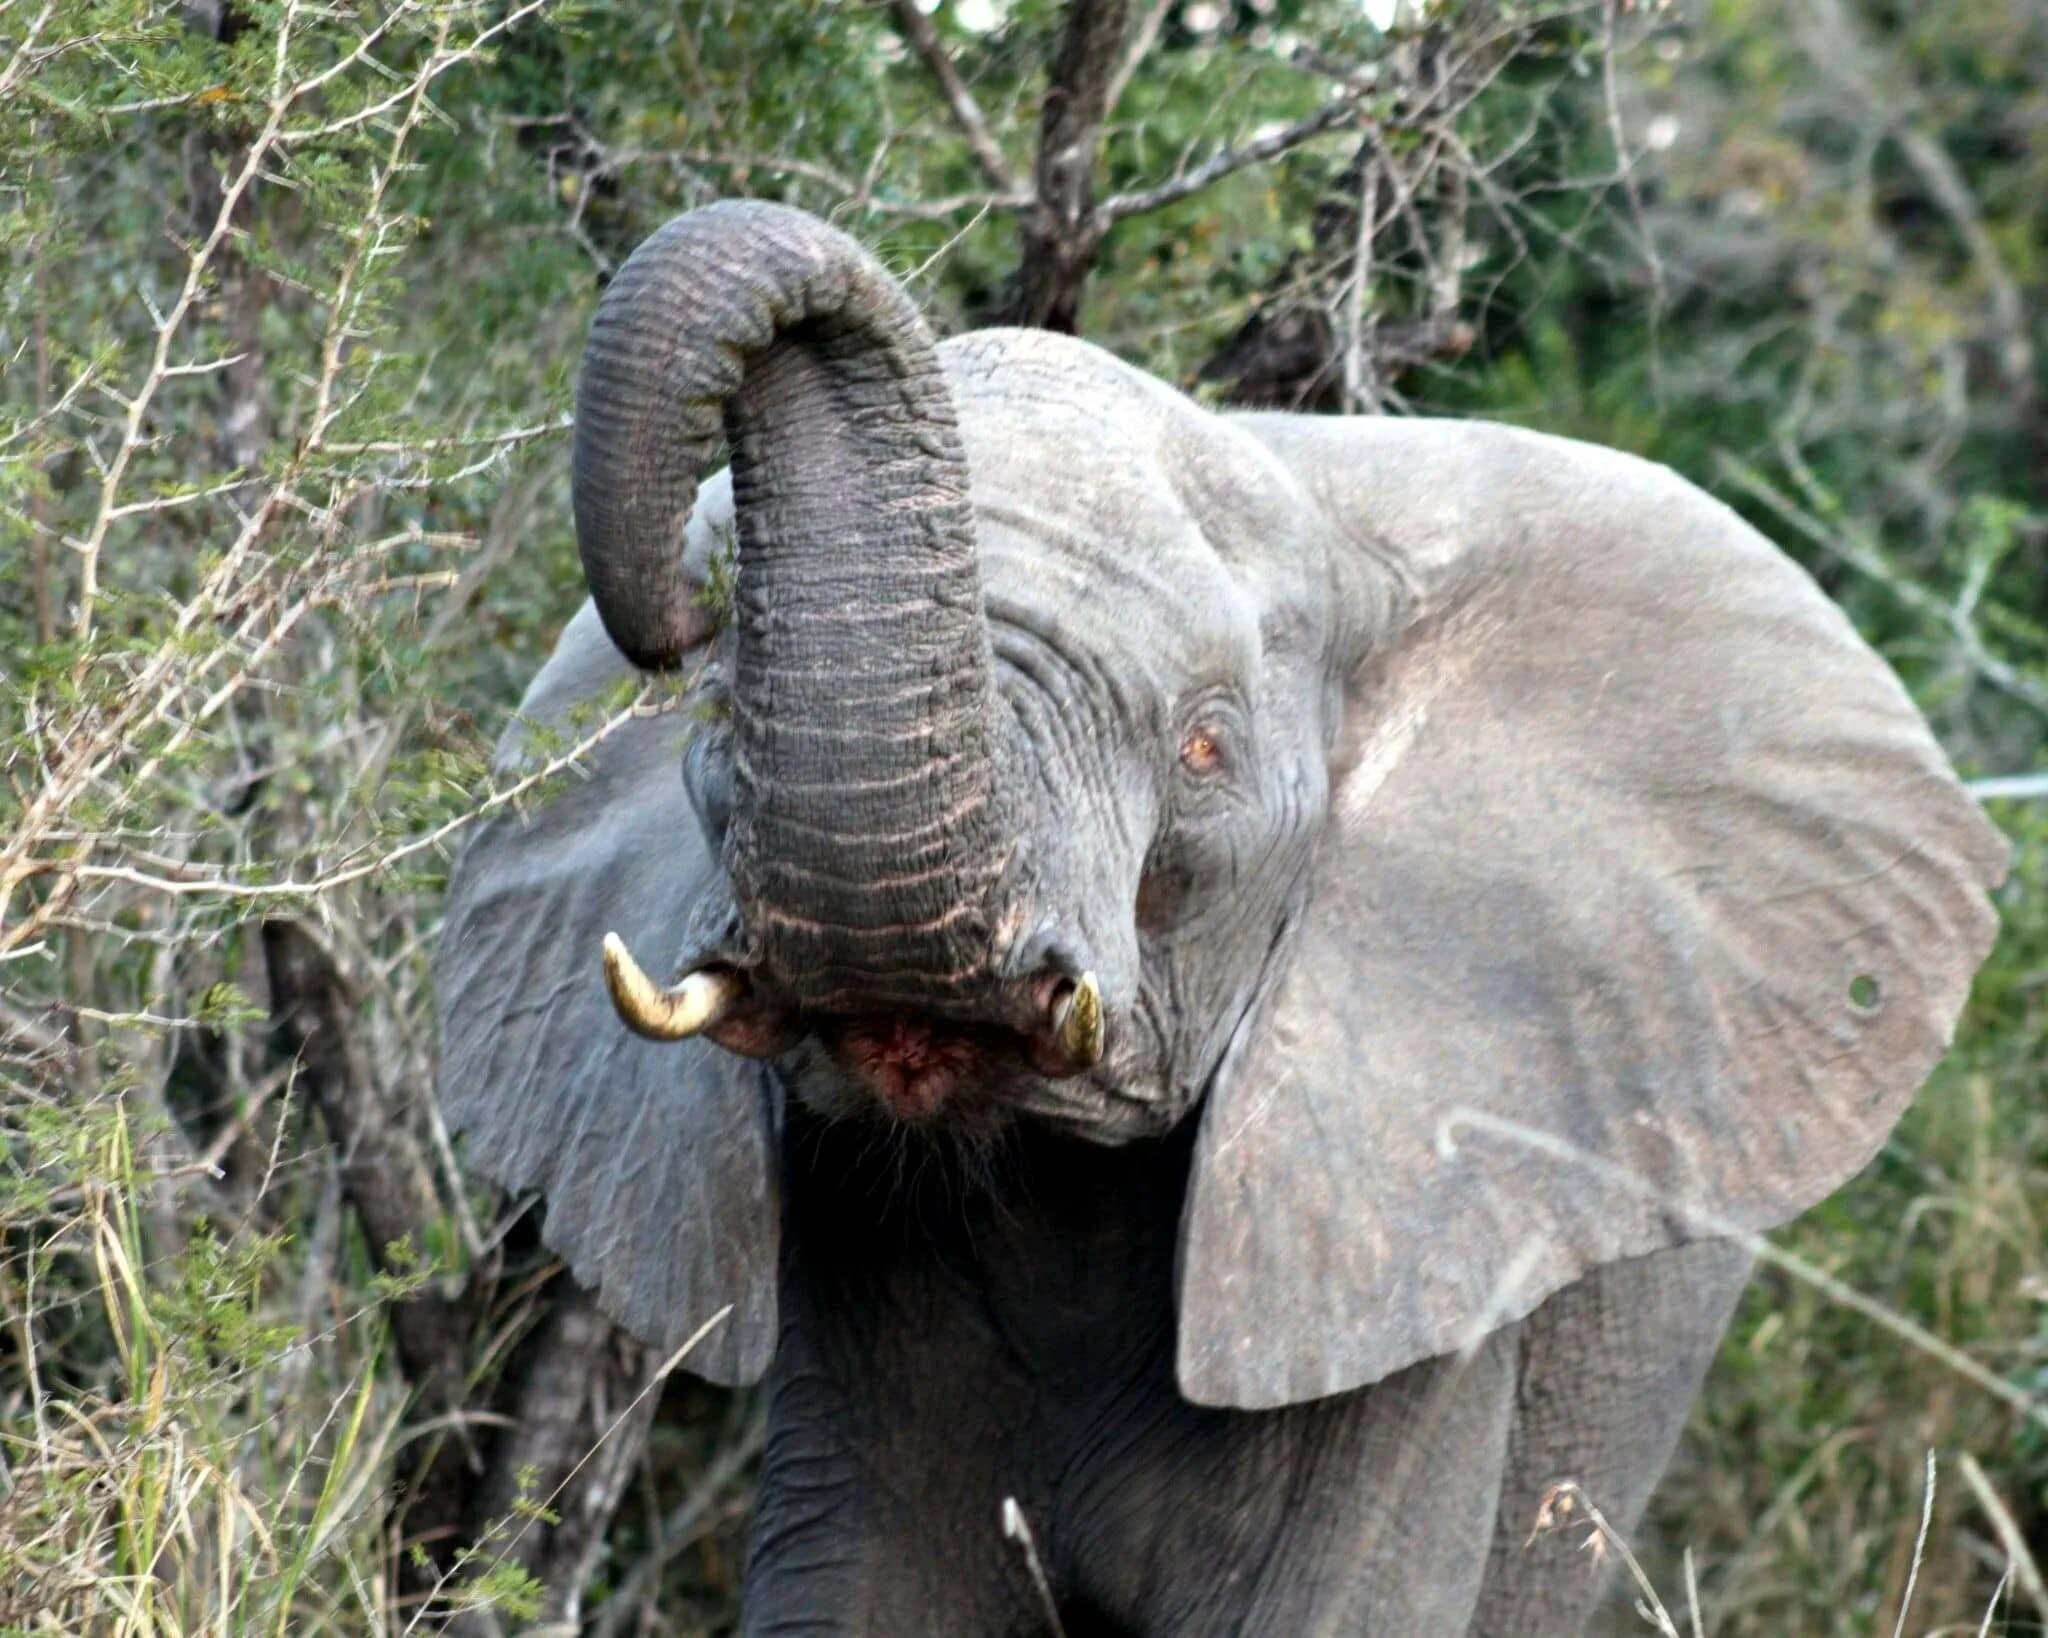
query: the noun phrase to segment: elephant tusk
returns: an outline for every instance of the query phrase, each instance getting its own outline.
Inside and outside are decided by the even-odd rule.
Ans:
[[[603,964],[607,986],[615,1008],[623,1022],[637,1034],[652,1040],[673,1041],[695,1036],[724,1017],[745,991],[744,980],[731,971],[709,969],[691,973],[670,989],[659,986],[641,969],[618,934],[608,931],[603,942]]]
[[[1067,992],[1054,1009],[1054,1024],[1060,1046],[1070,1061],[1080,1068],[1092,1067],[1101,1060],[1104,1044],[1104,1018],[1098,981],[1092,972],[1087,972]]]

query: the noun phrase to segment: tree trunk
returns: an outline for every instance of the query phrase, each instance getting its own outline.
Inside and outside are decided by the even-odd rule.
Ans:
[[[1017,289],[1007,322],[1078,334],[1084,294],[1107,227],[1095,211],[1094,178],[1102,136],[1129,28],[1126,0],[1075,0],[1069,8],[1044,101],[1034,178],[1035,201],[1024,217]]]

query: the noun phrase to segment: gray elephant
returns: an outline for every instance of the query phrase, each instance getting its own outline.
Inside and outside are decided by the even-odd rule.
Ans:
[[[638,669],[687,668],[690,706],[616,725],[556,795],[482,825],[458,867],[439,955],[446,1108],[482,1173],[546,1197],[546,1236],[628,1326],[670,1350],[720,1314],[685,1363],[719,1383],[767,1382],[769,1428],[745,1582],[748,1633],[979,1634],[1071,1634],[1570,1634],[1593,1621],[1603,1586],[1575,1531],[1529,1538],[1546,1490],[1569,1476],[1625,1531],[1663,1468],[1748,1268],[1742,1241],[1815,1203],[1867,1162],[1941,1054],[1989,943],[2006,846],[1962,790],[1901,685],[1801,571],[1730,512],[1663,469],[1613,452],[1485,423],[1214,414],[1088,344],[1039,332],[987,331],[937,345],[902,290],[846,236],[787,208],[729,202],[672,220],[624,265],[593,322],[575,417],[574,514],[592,596],[533,685],[500,760],[509,770],[594,731]],[[729,621],[704,596],[724,552],[737,551]],[[732,467],[699,486],[722,429]]]

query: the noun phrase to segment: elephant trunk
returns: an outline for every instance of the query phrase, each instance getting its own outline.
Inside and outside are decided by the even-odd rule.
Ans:
[[[784,207],[736,201],[675,218],[640,246],[608,287],[588,339],[577,404],[573,489],[578,540],[596,608],[618,647],[643,668],[669,667],[710,628],[681,572],[682,531],[722,429],[731,447],[737,531],[734,801],[725,857],[753,962],[791,1002],[831,1010],[870,1010],[879,1002],[969,1004],[989,983],[994,891],[1006,858],[995,811],[991,676],[966,467],[953,408],[929,332],[903,290],[849,238]]]

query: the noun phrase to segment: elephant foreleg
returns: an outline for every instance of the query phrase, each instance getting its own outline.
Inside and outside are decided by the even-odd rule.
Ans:
[[[1715,1240],[1611,1264],[1549,1299],[1518,1328],[1515,1411],[1490,1553],[1472,1632],[1475,1638],[1564,1638],[1587,1630],[1611,1587],[1611,1557],[1583,1551],[1587,1530],[1579,1526],[1533,1531],[1546,1496],[1562,1481],[1574,1480],[1625,1540],[1633,1530],[1670,1456],[1748,1274],[1750,1255],[1729,1242]]]

